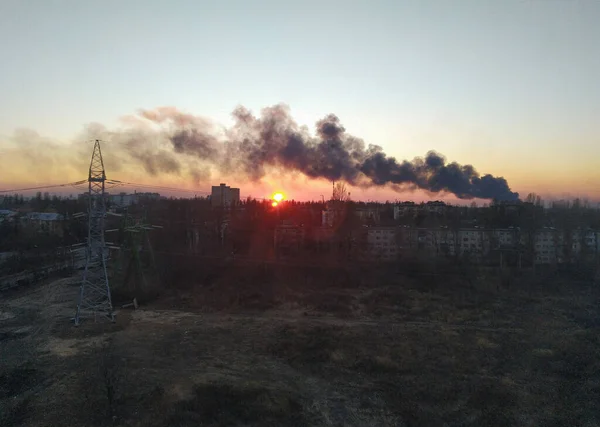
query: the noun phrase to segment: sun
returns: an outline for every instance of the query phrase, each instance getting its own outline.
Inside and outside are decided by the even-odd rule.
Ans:
[[[276,192],[272,197],[277,203],[281,202],[284,198],[284,197],[283,193],[279,192]]]

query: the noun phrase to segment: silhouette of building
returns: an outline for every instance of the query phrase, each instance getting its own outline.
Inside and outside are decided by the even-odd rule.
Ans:
[[[425,211],[430,214],[443,214],[446,210],[448,206],[444,202],[440,201],[428,201],[425,205]]]
[[[136,194],[127,194],[123,192],[117,195],[109,195],[108,197],[110,204],[119,207],[125,207],[133,205],[136,201]]]
[[[24,225],[35,231],[58,235],[62,235],[64,231],[64,216],[57,213],[51,213],[29,212],[20,219]]]
[[[211,195],[211,205],[214,207],[228,207],[237,205],[240,201],[240,188],[232,188],[223,183],[218,186],[212,186]]]
[[[418,205],[411,201],[405,201],[394,206],[393,211],[394,219],[397,220],[401,217],[408,216],[415,216],[418,210]]]
[[[160,193],[140,192],[134,192],[133,194],[129,194],[123,192],[114,195],[109,193],[107,196],[109,202],[112,206],[122,208],[130,206],[141,202],[145,200],[157,200],[161,199]],[[83,197],[87,196],[87,192],[85,196]]]

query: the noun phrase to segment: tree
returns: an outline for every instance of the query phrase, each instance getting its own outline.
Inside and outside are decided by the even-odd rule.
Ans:
[[[541,205],[541,197],[535,193],[533,192],[527,195],[525,199],[525,202],[537,205]]]
[[[114,424],[117,418],[119,406],[124,396],[123,392],[127,383],[127,371],[123,365],[123,350],[115,341],[114,335],[109,337],[93,346],[87,357],[81,359],[78,367],[81,371],[78,376],[79,388],[85,409],[93,416],[92,420],[104,424],[108,421]]]
[[[333,189],[332,200],[335,201],[345,202],[350,201],[350,194],[347,190],[346,184],[343,182],[337,182],[336,184],[335,182]]]
[[[525,199],[525,202],[533,204],[536,206],[541,207],[543,206],[543,201],[541,197],[535,193],[529,193]]]

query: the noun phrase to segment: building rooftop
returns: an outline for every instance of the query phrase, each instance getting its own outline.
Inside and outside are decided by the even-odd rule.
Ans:
[[[31,220],[48,221],[59,221],[64,219],[64,216],[60,214],[56,213],[47,213],[31,212],[26,215],[26,218]]]

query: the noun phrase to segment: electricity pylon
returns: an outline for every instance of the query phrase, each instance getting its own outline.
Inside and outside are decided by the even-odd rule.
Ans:
[[[152,275],[158,279],[158,274],[156,267],[152,245],[147,231],[164,228],[162,226],[152,225],[145,223],[145,216],[141,219],[136,219],[128,215],[125,218],[124,226],[122,230],[125,234],[124,238],[123,255],[122,260],[126,262],[127,266],[124,270],[124,275],[122,285],[129,288],[130,291],[145,291],[148,286],[142,263],[142,251],[147,252],[143,248],[146,244],[152,266]],[[130,254],[129,258],[123,260],[128,252]],[[108,232],[114,230],[106,230]]]
[[[106,318],[114,321],[114,316],[106,265],[108,253],[104,236],[106,211],[105,190],[105,184],[106,178],[99,140],[95,140],[93,152],[90,164],[88,182],[88,234],[86,252],[86,264],[81,285],[75,320],[75,326],[79,325],[82,318],[92,317],[96,320],[100,318]]]

